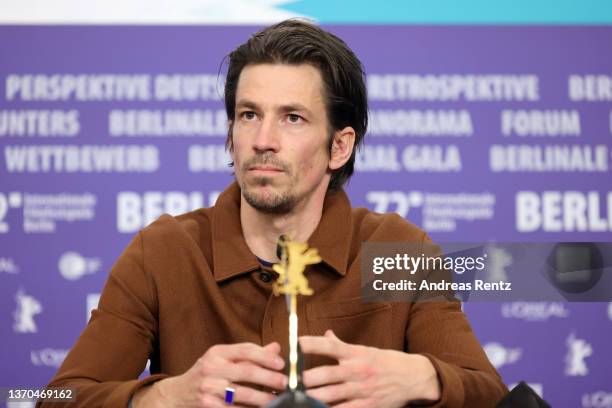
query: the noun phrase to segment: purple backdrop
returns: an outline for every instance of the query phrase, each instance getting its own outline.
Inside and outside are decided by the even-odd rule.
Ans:
[[[3,363],[0,386],[38,386],[46,384],[83,328],[110,267],[135,232],[163,212],[181,212],[210,203],[231,180],[223,152],[225,119],[222,112],[220,64],[225,54],[253,33],[255,27],[164,27],[0,26],[0,240],[0,359]],[[330,29],[346,40],[362,60],[368,73],[372,126],[348,190],[354,205],[382,211],[395,211],[429,231],[433,239],[442,242],[500,241],[612,241],[612,179],[610,174],[612,135],[612,27],[473,27],[337,26]],[[612,382],[608,371],[612,357],[612,303],[508,302],[464,305],[477,335],[508,385],[526,379],[554,406],[612,407]],[[189,123],[179,130],[172,123]]]

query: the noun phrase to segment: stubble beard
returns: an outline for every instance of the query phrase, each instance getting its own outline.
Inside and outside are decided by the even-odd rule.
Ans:
[[[292,211],[298,201],[298,197],[295,193],[295,181],[291,175],[290,167],[286,164],[265,156],[260,156],[248,161],[242,166],[244,176],[247,172],[249,167],[256,164],[273,164],[281,168],[290,179],[288,184],[285,190],[280,192],[270,192],[258,193],[255,191],[259,187],[264,187],[274,184],[274,180],[270,177],[256,177],[251,179],[251,183],[248,183],[244,178],[240,184],[241,190],[246,202],[255,209],[264,213],[273,214],[286,214]]]
[[[297,201],[297,197],[292,191],[291,185],[286,191],[275,193],[255,193],[244,181],[241,186],[242,193],[247,203],[255,209],[264,213],[273,214],[286,214],[292,211]],[[254,180],[254,185],[263,187],[269,184],[271,180],[268,178],[261,177]]]

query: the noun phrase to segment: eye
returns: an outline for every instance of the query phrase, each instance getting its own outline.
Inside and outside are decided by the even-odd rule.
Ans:
[[[287,116],[288,122],[296,124],[303,120],[304,119],[300,116],[296,114],[290,114]]]
[[[250,121],[250,120],[254,120],[256,117],[256,113],[252,111],[245,111],[240,114],[243,119]]]

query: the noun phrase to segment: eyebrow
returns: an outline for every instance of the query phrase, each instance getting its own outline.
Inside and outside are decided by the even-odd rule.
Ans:
[[[297,111],[302,112],[309,114],[313,113],[305,105],[298,103],[288,103],[290,104],[281,105],[277,107],[277,111],[285,113]],[[259,105],[253,101],[247,100],[239,100],[236,104],[236,108],[246,108],[255,110],[259,110]]]

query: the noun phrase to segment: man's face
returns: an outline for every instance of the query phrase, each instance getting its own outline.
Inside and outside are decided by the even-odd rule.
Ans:
[[[317,192],[323,196],[330,179],[328,143],[329,128],[324,99],[322,78],[318,69],[310,65],[257,64],[245,67],[240,74],[236,95],[236,111],[233,126],[233,147],[231,154],[234,163],[236,177],[246,201],[257,210],[269,213],[287,213]]]

